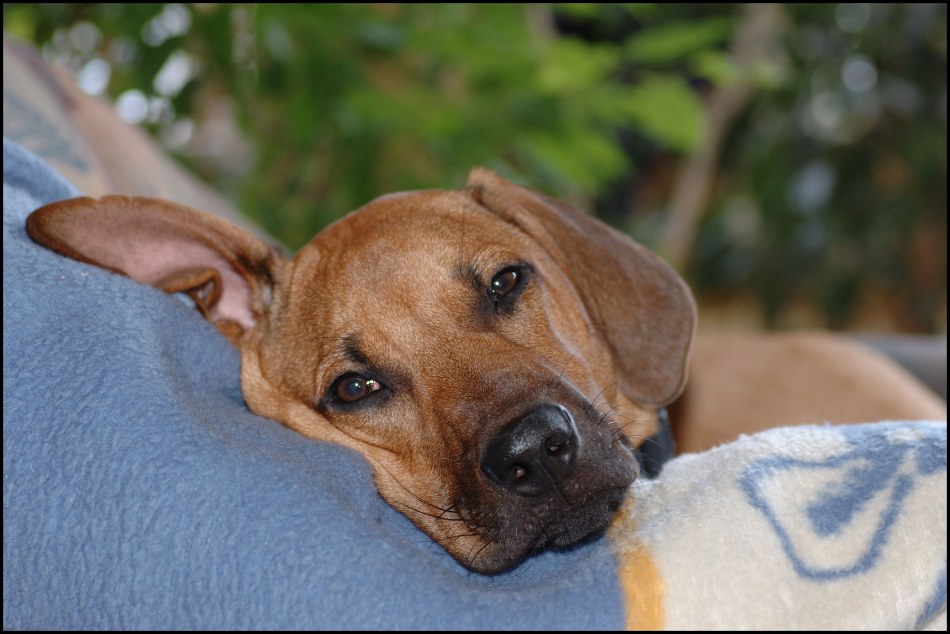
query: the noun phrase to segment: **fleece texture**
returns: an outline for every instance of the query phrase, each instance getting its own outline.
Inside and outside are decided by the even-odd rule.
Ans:
[[[707,452],[681,456],[667,464],[660,478],[634,483],[631,504],[611,530],[620,557],[627,604],[640,608],[627,614],[630,627],[709,630],[780,629],[946,630],[947,530],[947,444],[946,421],[906,421],[847,426],[811,426],[780,428],[745,437]]]

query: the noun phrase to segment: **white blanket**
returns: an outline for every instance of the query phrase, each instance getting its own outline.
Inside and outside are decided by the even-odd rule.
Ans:
[[[609,533],[619,555],[628,626],[633,629],[946,629],[947,529],[947,451],[945,422],[892,422],[849,426],[816,426],[781,428],[742,438],[707,452],[681,456],[669,462],[658,479],[634,484],[633,498]]]

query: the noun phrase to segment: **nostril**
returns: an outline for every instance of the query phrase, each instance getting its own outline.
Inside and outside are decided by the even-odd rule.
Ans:
[[[572,417],[562,406],[548,405],[539,407],[512,421],[502,429],[488,445],[482,459],[481,470],[491,481],[505,489],[520,495],[533,496],[546,492],[572,472],[579,444]]]
[[[570,449],[571,441],[571,436],[566,434],[559,436],[552,436],[546,439],[545,444],[545,448],[548,454],[554,456],[561,454]]]

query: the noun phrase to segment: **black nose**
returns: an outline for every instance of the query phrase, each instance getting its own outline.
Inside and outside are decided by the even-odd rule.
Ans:
[[[507,423],[487,447],[481,462],[481,470],[494,483],[507,490],[522,496],[537,496],[550,490],[572,472],[578,451],[580,440],[576,432],[573,419],[567,410],[557,405],[543,405]]]

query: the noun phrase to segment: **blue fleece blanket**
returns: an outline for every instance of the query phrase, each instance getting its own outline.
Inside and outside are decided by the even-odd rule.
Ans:
[[[946,631],[947,423],[895,422],[847,427],[786,427],[743,438],[717,449],[673,459],[656,480],[635,482],[630,500],[604,537],[570,551],[537,555],[506,574],[488,577],[467,572],[377,495],[368,465],[352,451],[310,440],[248,411],[240,395],[238,354],[198,313],[175,298],[35,246],[24,233],[24,219],[36,207],[77,193],[37,158],[4,141],[3,629],[585,629],[630,627],[640,629],[873,629],[918,628]]]

